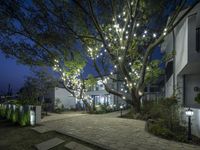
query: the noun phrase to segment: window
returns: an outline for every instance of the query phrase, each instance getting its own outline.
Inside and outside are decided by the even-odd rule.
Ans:
[[[173,61],[172,61],[168,62],[168,63],[165,69],[166,75],[166,81],[168,81],[172,75],[173,73]]]
[[[199,52],[200,52],[200,27],[196,29],[196,51]]]

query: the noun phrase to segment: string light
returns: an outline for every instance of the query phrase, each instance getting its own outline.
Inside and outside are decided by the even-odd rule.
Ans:
[[[136,27],[139,27],[140,24],[138,23],[137,22]]]
[[[153,32],[153,37],[156,38],[158,36],[154,33]]]

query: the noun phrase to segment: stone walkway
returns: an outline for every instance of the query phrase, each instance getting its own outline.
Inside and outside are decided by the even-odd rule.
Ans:
[[[59,120],[55,120],[42,123],[49,130],[54,130],[67,135],[72,135],[79,138],[101,145],[105,146],[109,149],[128,150],[200,150],[200,146],[196,146],[167,140],[159,138],[150,134],[145,131],[145,122],[137,120],[117,118],[120,112],[115,112],[117,113],[113,113],[105,115],[83,115],[67,116]]]

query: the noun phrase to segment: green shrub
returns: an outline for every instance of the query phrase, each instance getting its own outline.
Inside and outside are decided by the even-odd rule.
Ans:
[[[150,124],[148,128],[148,131],[154,134],[155,135],[160,136],[165,138],[170,139],[174,137],[174,135],[172,131],[169,131],[171,130],[167,128],[162,125],[162,123],[156,122],[157,123]]]
[[[19,120],[20,127],[21,126],[25,126],[30,125],[30,111],[26,111],[28,112],[24,112],[20,115]]]
[[[142,109],[142,114],[148,116],[145,118],[149,119],[158,120],[160,119],[163,120],[164,124],[165,124],[166,128],[170,128],[171,131],[175,130],[178,125],[179,127],[179,121],[178,102],[176,98],[175,97],[172,97],[168,98],[164,98],[157,101],[158,102],[152,101],[144,103],[144,105]]]
[[[4,118],[5,116],[6,118],[6,109],[4,105],[0,105],[0,116]]]
[[[14,109],[16,110],[13,109],[11,112],[11,119],[13,123],[16,123],[18,121],[19,115],[19,108]]]
[[[107,111],[107,106],[105,105],[100,105],[102,104],[98,105],[95,105],[95,112],[93,113],[99,114],[103,114],[109,111]]]
[[[11,108],[8,108],[7,106],[6,111],[6,117],[9,121],[11,118]]]
[[[200,94],[199,92],[195,98],[195,101],[200,104]]]
[[[160,136],[164,138],[178,140],[176,141],[185,142],[186,140],[186,128],[181,126],[180,127],[179,113],[178,108],[179,108],[177,99],[175,97],[171,97],[169,98],[165,98],[161,99],[156,102],[148,102],[145,104],[144,104],[142,112],[148,115],[148,119],[146,127],[149,132],[155,135]],[[146,104],[149,104],[149,106],[146,106]]]

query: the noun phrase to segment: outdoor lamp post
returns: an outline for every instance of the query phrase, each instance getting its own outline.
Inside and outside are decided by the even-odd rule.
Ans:
[[[191,118],[193,115],[193,111],[189,108],[190,109],[186,110],[186,115],[188,118],[188,141],[192,140],[191,129]]]
[[[120,105],[120,106],[121,118],[122,116],[123,105]]]

